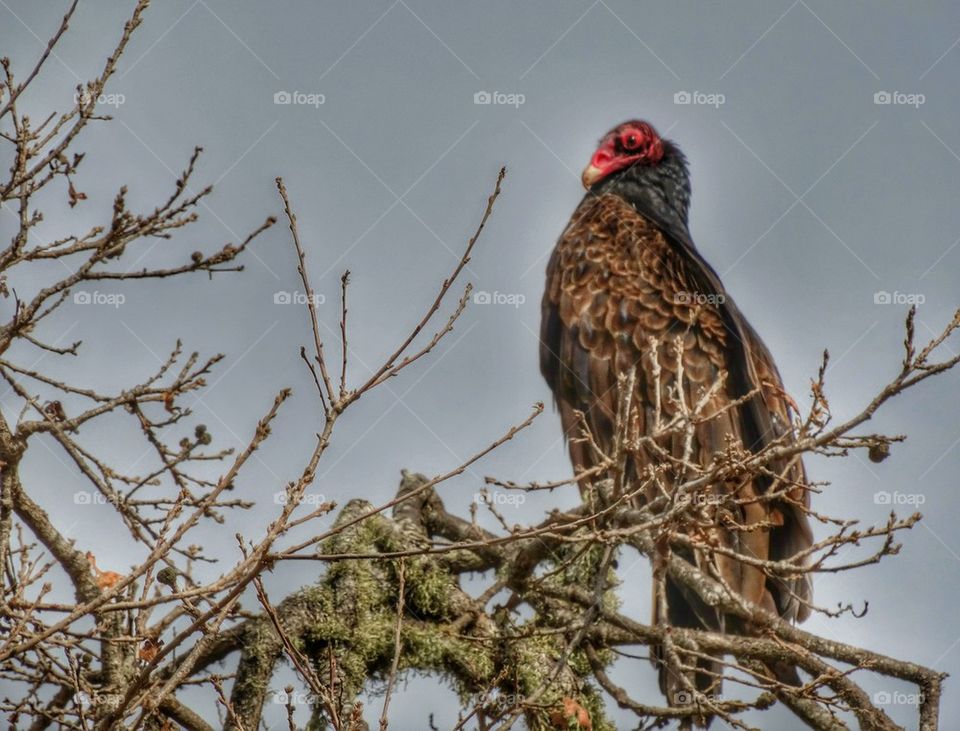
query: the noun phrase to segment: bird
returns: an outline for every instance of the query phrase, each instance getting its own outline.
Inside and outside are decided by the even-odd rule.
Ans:
[[[651,123],[636,118],[618,125],[602,137],[581,179],[586,192],[556,244],[549,259],[542,302],[539,355],[540,370],[552,392],[575,471],[584,475],[614,450],[620,407],[632,402],[637,434],[651,436],[659,412],[664,420],[676,415],[679,396],[689,404],[706,397],[705,418],[693,422],[693,438],[687,445],[675,437],[661,440],[663,449],[637,448],[624,470],[624,480],[635,487],[637,506],[648,504],[659,494],[644,477],[653,468],[669,475],[670,459],[689,454],[689,460],[706,471],[731,445],[752,454],[775,441],[789,444],[796,438],[792,420],[798,409],[785,390],[771,353],[725,289],[720,278],[694,245],[689,226],[691,187],[687,159],[676,143],[662,137]],[[801,459],[770,463],[768,473],[709,487],[717,494],[730,496],[714,514],[706,534],[738,554],[764,560],[805,562],[803,552],[814,543],[808,516],[810,501]],[[745,600],[785,620],[801,622],[810,614],[812,587],[806,571],[772,576],[735,558],[698,549],[689,542],[672,550],[724,582]],[[743,624],[703,602],[697,594],[668,576],[654,585],[653,624],[722,632],[744,632]],[[700,658],[684,683],[664,657],[663,647],[653,646],[650,656],[658,670],[660,688],[671,705],[688,705],[691,685],[699,693],[719,694],[723,658]],[[795,685],[800,683],[795,668],[773,668],[777,677]],[[632,389],[629,402],[620,397],[625,384]],[[581,480],[581,492],[589,490],[589,480]],[[697,725],[709,725],[709,717],[697,719]],[[594,443],[582,438],[584,426]],[[761,497],[776,484],[768,500]],[[696,525],[685,528],[692,537]]]

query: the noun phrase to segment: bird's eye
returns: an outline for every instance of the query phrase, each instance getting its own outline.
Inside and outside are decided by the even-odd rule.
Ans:
[[[621,139],[623,147],[628,150],[635,150],[639,146],[640,140],[638,135],[634,133],[626,133]]]

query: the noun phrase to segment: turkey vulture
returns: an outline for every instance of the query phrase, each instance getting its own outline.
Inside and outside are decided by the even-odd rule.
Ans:
[[[573,465],[578,472],[595,466],[599,458],[581,435],[584,424],[603,453],[612,454],[619,406],[618,376],[632,373],[633,401],[639,435],[650,435],[656,407],[666,420],[677,412],[677,401],[667,396],[677,384],[678,355],[683,361],[682,395],[689,405],[715,387],[703,413],[714,417],[695,421],[692,445],[668,436],[661,445],[666,454],[681,458],[686,446],[691,462],[705,468],[733,444],[755,452],[777,439],[792,440],[791,404],[770,353],[725,290],[717,274],[696,249],[687,224],[691,185],[685,157],[676,144],[661,137],[650,123],[633,119],[618,126],[604,136],[581,178],[587,192],[556,245],[548,265],[542,308],[540,367],[558,406]],[[770,463],[770,472],[787,478],[776,482],[776,497],[758,500],[775,482],[767,475],[711,487],[727,513],[717,510],[705,533],[737,553],[765,560],[788,560],[813,543],[805,509],[810,504],[802,462]],[[678,547],[673,551],[725,582],[743,598],[788,620],[806,619],[812,594],[807,574],[774,578],[736,559],[697,549]],[[700,600],[695,593],[667,577],[664,592],[654,591],[654,623],[738,633],[746,629]],[[683,706],[684,685],[671,670],[657,647],[651,652],[668,702]],[[637,485],[649,466],[665,463],[664,452],[643,447],[629,457],[627,481]],[[700,693],[718,692],[719,660],[699,659],[691,680]],[[651,337],[658,341],[660,400],[652,370]],[[638,489],[640,505],[657,495],[653,488]],[[777,676],[798,679],[792,667]],[[666,617],[657,609],[667,605]]]

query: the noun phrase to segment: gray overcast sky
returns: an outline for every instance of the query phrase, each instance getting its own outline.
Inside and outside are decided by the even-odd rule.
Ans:
[[[197,143],[206,149],[196,182],[217,182],[199,225],[152,249],[143,262],[182,261],[185,252],[235,241],[279,208],[272,179],[282,174],[298,211],[314,287],[325,296],[324,325],[334,329],[339,275],[351,268],[353,384],[392,350],[428,305],[477,222],[500,165],[509,168],[503,195],[466,274],[479,291],[512,295],[522,305],[473,305],[438,353],[350,410],[314,491],[341,502],[357,494],[378,502],[394,493],[401,467],[437,474],[461,462],[550,396],[536,368],[539,303],[547,254],[582,194],[578,178],[600,135],[624,118],[645,117],[682,146],[692,163],[694,239],[774,353],[789,389],[803,405],[824,347],[833,355],[827,391],[837,418],[853,415],[897,371],[906,305],[875,303],[876,292],[921,295],[918,336],[939,332],[958,304],[960,260],[960,105],[956,90],[960,59],[960,6],[954,3],[778,2],[443,2],[428,0],[272,3],[166,0],[151,8],[107,93],[118,94],[114,122],[91,127],[77,147],[89,154],[76,182],[90,200],[65,215],[48,217],[38,232],[47,239],[104,220],[118,185],[129,184],[133,203],[152,207]],[[153,368],[180,335],[188,348],[229,355],[194,408],[222,445],[241,445],[280,387],[291,385],[298,396],[280,418],[273,440],[240,483],[272,509],[271,493],[299,473],[318,421],[315,396],[296,354],[309,337],[303,308],[274,303],[274,293],[298,291],[294,257],[284,226],[275,227],[256,244],[243,275],[108,288],[127,296],[122,308],[70,306],[47,324],[47,338],[85,339],[82,360],[44,364],[94,385],[128,383]],[[856,573],[818,578],[815,597],[824,605],[870,601],[865,619],[810,620],[810,630],[960,674],[960,634],[954,606],[960,592],[958,375],[954,372],[895,400],[878,415],[870,428],[910,435],[881,466],[860,458],[808,460],[811,477],[832,482],[815,507],[836,515],[881,521],[889,508],[874,501],[879,490],[922,496],[925,521],[908,535],[901,556]],[[132,2],[85,2],[27,104],[37,119],[69,102],[77,82],[91,77],[111,47]],[[514,480],[553,479],[570,473],[556,415],[548,411],[527,434],[444,488],[448,506],[464,511],[487,473]],[[121,533],[102,530],[105,511],[77,509],[69,495],[84,485],[54,449],[34,451],[29,467],[45,489],[50,513],[100,556],[125,546]],[[22,79],[55,28],[67,2],[0,1],[0,47]],[[395,706],[401,728],[423,728],[430,697],[442,728],[456,713],[452,696],[414,678]],[[123,466],[140,456],[134,436],[120,428],[86,436]],[[637,564],[625,572],[623,601],[640,619],[648,617],[649,571]],[[575,503],[573,491],[530,497],[515,519],[535,522],[548,507]],[[252,511],[202,537],[209,545],[264,524],[264,512]],[[274,596],[312,579],[303,565],[270,576]],[[617,681],[656,700],[653,672],[620,671]],[[960,719],[960,697],[949,680],[942,712],[946,728]],[[521,105],[473,103],[482,91],[523,96]],[[323,104],[274,104],[281,92],[322,95]],[[889,707],[898,722],[915,725],[914,706]],[[0,213],[0,234],[7,237],[16,220]],[[870,692],[908,689],[869,681]],[[684,91],[703,103],[675,104]],[[892,104],[874,103],[886,91]]]

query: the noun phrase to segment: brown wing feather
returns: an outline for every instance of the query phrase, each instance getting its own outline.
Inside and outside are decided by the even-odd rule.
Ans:
[[[772,560],[787,560],[813,544],[813,535],[805,509],[810,508],[810,491],[795,486],[788,494],[789,500],[777,501],[774,506],[773,522],[781,524],[771,529],[769,554]],[[791,427],[792,409],[789,398],[784,389],[782,380],[770,353],[754,330],[748,326],[746,332],[747,340],[765,408],[770,414],[775,437],[790,433]],[[785,582],[768,580],[769,588],[773,593],[779,613],[786,618],[795,621],[804,621],[810,614],[808,603],[813,599],[809,576],[804,575]],[[806,485],[806,472],[802,461],[798,458],[790,464],[773,464],[770,468],[783,474],[792,485]],[[781,485],[776,489],[783,489],[790,485]]]
[[[751,406],[762,413],[760,429],[769,439],[790,429],[790,413],[779,375],[767,350],[746,321],[732,333],[728,323],[733,306],[723,312],[713,303],[698,302],[691,295],[701,292],[698,265],[679,253],[656,227],[617,195],[586,197],[560,239],[548,265],[541,331],[541,369],[555,396],[567,438],[577,436],[576,410],[584,413],[592,434],[606,452],[612,447],[617,401],[617,375],[633,370],[636,375],[635,403],[639,404],[641,422],[651,414],[654,395],[644,359],[649,356],[649,337],[657,338],[664,348],[663,367],[667,386],[675,375],[674,337],[681,336],[687,403],[708,389],[731,365],[731,349],[741,347],[746,354],[750,382],[763,384],[759,403]],[[785,501],[772,512],[768,502],[745,504],[740,520],[746,524],[783,522],[774,528],[728,533],[721,538],[742,553],[764,559],[787,558],[812,542],[805,514]],[[718,560],[719,573],[733,589],[752,602],[790,618],[805,618],[806,610],[792,595],[807,599],[811,595],[805,578],[785,583],[769,580],[759,571],[732,559]],[[745,443],[746,408],[701,423],[696,429],[693,459],[705,467],[732,439]],[[590,451],[579,441],[570,440],[571,461],[579,468],[592,467]],[[719,390],[710,403],[711,411],[720,411],[736,396],[728,386]],[[740,486],[738,497],[750,499],[768,488],[759,482]],[[802,481],[804,468],[798,461],[789,472],[789,479]],[[804,491],[796,490],[794,496],[801,504],[809,500]],[[669,403],[663,402],[665,416],[669,417]],[[716,619],[707,626],[718,626],[723,618]]]

